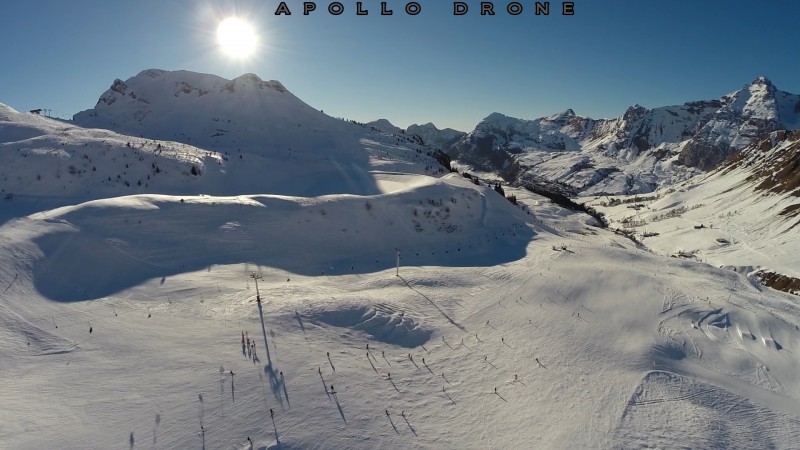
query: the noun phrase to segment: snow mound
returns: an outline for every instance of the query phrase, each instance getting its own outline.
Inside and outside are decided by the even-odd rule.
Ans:
[[[379,342],[410,348],[414,348],[424,344],[429,340],[432,334],[432,330],[426,329],[413,318],[402,313],[398,313],[386,305],[377,305],[372,307],[362,306],[355,306],[342,309],[315,312],[310,317],[315,321],[338,327],[349,328],[363,332]]]
[[[446,265],[457,266],[492,265],[522,258],[533,231],[523,223],[522,212],[491,189],[475,186],[459,177],[446,177],[440,180],[431,179],[415,187],[379,196],[332,195],[313,199],[278,196],[241,196],[237,197],[144,195],[93,201],[52,211],[43,219],[38,215],[28,221],[48,228],[35,241],[42,254],[34,269],[35,287],[47,298],[62,301],[90,300],[108,296],[147,280],[189,272],[220,264],[252,263],[306,275],[338,275],[373,272],[394,267],[396,263],[396,247],[402,249],[401,262],[402,266]]]
[[[629,448],[728,448],[732,447],[755,448],[778,448],[800,433],[800,420],[784,412],[761,405],[728,390],[676,374],[662,371],[655,371],[647,374],[632,395],[613,434]]]

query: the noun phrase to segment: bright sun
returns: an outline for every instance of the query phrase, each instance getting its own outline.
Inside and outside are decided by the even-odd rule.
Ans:
[[[219,44],[224,52],[231,57],[240,58],[245,58],[251,56],[254,52],[257,46],[258,39],[254,29],[250,24],[245,21],[235,17],[230,17],[223,20],[219,25],[217,29],[217,37]]]

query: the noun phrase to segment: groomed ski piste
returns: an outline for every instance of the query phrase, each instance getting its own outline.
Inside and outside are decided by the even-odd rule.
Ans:
[[[795,296],[766,288],[739,273],[700,262],[657,255],[599,226],[590,216],[566,210],[526,191],[504,187],[520,204],[514,205],[483,182],[479,187],[459,174],[434,174],[412,146],[398,145],[394,137],[372,133],[335,153],[341,168],[351,154],[357,169],[326,172],[324,164],[308,166],[300,148],[296,160],[275,157],[262,164],[243,149],[243,163],[170,141],[141,141],[146,174],[155,156],[172,177],[151,176],[151,193],[115,181],[114,174],[138,168],[127,138],[107,131],[75,128],[84,137],[59,141],[60,124],[40,117],[24,123],[11,112],[5,112],[2,154],[4,187],[13,186],[16,196],[2,203],[0,220],[0,446],[4,448],[124,449],[475,448],[796,448],[800,429],[800,314]],[[84,152],[93,160],[86,173],[71,174],[64,165],[82,159]],[[353,173],[365,174],[369,189],[354,189]],[[202,176],[187,173],[192,165],[202,168]],[[19,161],[36,157],[36,165]]]

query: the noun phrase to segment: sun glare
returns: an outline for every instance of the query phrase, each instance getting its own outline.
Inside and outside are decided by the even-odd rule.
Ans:
[[[219,25],[217,29],[217,39],[220,46],[224,53],[231,57],[238,58],[246,58],[252,55],[256,49],[258,39],[254,29],[250,24],[243,20],[235,17],[230,17],[223,20]]]

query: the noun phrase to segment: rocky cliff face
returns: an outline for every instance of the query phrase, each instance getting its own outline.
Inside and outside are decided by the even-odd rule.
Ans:
[[[685,165],[699,168],[703,170],[709,170],[717,166],[728,157],[761,136],[779,129],[795,129],[800,125],[800,119],[797,109],[800,96],[778,91],[772,83],[764,77],[759,77],[750,84],[735,92],[720,99],[721,107],[705,120],[698,123],[698,128],[681,153],[679,162]]]

